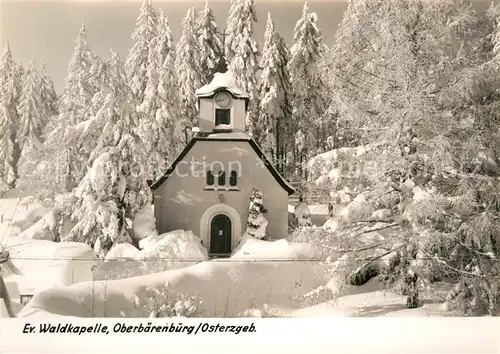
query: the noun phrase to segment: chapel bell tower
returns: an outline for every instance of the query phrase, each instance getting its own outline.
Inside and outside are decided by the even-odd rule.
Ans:
[[[198,99],[199,115],[198,131],[201,133],[224,132],[245,132],[246,113],[249,100],[249,95],[237,87],[236,81],[230,70],[225,73],[215,73],[214,77],[210,83],[202,87],[195,92]]]

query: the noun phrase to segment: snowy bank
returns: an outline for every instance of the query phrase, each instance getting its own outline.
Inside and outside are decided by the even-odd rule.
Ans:
[[[125,279],[79,283],[65,288],[39,292],[18,316],[25,317],[38,314],[51,313],[69,316],[100,317],[140,317],[147,316],[146,312],[135,305],[134,298],[142,293],[145,287],[160,289],[167,281],[176,293],[199,297],[203,301],[197,312],[197,316],[234,316],[250,308],[263,306],[267,304],[286,307],[296,306],[293,298],[316,288],[320,283],[311,271],[309,262],[291,262],[287,260],[307,257],[301,246],[293,245],[285,241],[267,242],[247,239],[235,253],[233,258],[202,262],[192,266],[149,275]],[[255,261],[267,257],[284,261]]]
[[[97,258],[94,252],[87,244],[71,242],[63,243],[56,243],[49,241],[37,240],[17,244],[15,247],[10,247],[10,263],[18,272],[29,279],[25,281],[30,284],[36,290],[67,286],[79,282],[93,280],[92,268],[97,262]]]
[[[200,239],[190,231],[176,230],[171,232],[159,235],[154,235],[143,238],[139,241],[140,250],[129,244],[118,244],[112,247],[106,257],[105,262],[101,263],[95,270],[95,280],[113,280],[127,278],[161,272],[178,268],[187,267],[208,259],[208,252],[201,244]]]
[[[242,239],[240,244],[233,252],[230,260],[239,260],[239,259],[247,261],[252,260],[260,261],[269,260],[303,260],[312,259],[314,255],[312,247],[304,243],[291,243],[285,239],[269,242],[256,239],[252,237],[247,236]]]

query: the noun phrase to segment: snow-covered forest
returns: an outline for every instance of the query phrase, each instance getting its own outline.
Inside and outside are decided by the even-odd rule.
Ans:
[[[331,212],[326,224],[313,226],[305,203],[298,219],[306,215],[291,233],[288,246],[309,245],[315,261],[311,271],[324,282],[301,296],[303,306],[313,306],[338,297],[344,287],[361,285],[376,277],[385,288],[404,296],[407,308],[418,308],[427,294],[443,290],[446,312],[469,316],[500,315],[500,36],[500,4],[494,3],[485,11],[474,11],[469,0],[350,0],[332,44],[324,42],[317,15],[305,3],[301,17],[297,19],[292,43],[287,43],[274,26],[272,15],[257,19],[254,0],[231,0],[226,27],[218,28],[208,1],[201,11],[191,7],[182,20],[182,37],[173,39],[169,17],[148,0],[143,1],[132,37],[133,45],[125,59],[112,51],[106,59],[96,55],[87,39],[85,25],[78,31],[63,92],[57,93],[43,62],[21,66],[8,44],[3,49],[0,66],[0,198],[15,189],[24,197],[35,197],[48,212],[43,226],[53,242],[87,243],[100,259],[112,259],[128,249],[125,243],[142,250],[145,243],[137,235],[158,237],[153,230],[139,231],[153,200],[147,181],[157,179],[189,141],[198,116],[195,91],[211,80],[215,73],[230,70],[251,99],[246,118],[247,129],[285,178],[296,183],[306,204],[314,196],[319,203],[342,206],[339,212]],[[167,312],[193,315],[199,299],[179,295],[174,302],[184,301],[180,311],[155,305],[171,288],[169,284],[164,290],[148,290],[152,301],[146,312]],[[264,38],[256,38],[254,31],[257,21],[267,21]],[[266,237],[250,230],[244,236],[266,242]],[[154,273],[168,270],[169,265],[154,266]],[[189,255],[205,256],[198,248]],[[1,233],[3,250],[10,250]]]

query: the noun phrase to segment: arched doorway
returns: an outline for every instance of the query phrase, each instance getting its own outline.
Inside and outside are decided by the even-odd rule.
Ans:
[[[223,214],[216,214],[212,219],[210,225],[210,244],[209,253],[212,255],[227,255],[231,253],[232,228],[232,224],[231,220],[227,215]]]

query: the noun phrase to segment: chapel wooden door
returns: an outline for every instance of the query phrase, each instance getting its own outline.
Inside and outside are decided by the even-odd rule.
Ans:
[[[219,214],[214,216],[211,222],[210,233],[210,247],[209,254],[216,256],[228,256],[231,252],[231,248],[232,228],[231,219],[227,215]]]

